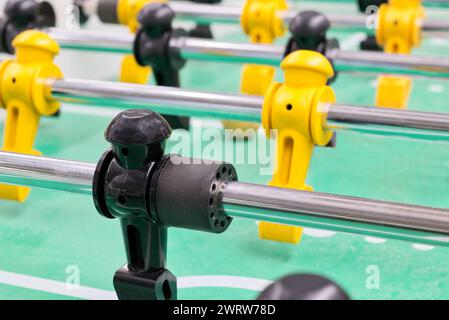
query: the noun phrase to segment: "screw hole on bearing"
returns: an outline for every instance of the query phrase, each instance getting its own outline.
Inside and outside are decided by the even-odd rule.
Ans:
[[[216,191],[217,186],[218,185],[214,184],[212,186],[212,191]]]
[[[289,111],[293,109],[293,108],[292,104],[287,104],[286,109]]]
[[[12,83],[15,84],[17,80],[15,79],[17,78],[12,78]]]

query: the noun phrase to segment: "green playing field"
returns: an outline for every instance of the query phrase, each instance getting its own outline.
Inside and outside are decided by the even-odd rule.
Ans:
[[[290,273],[301,272],[317,273],[329,277],[341,285],[354,299],[402,299],[449,298],[449,261],[446,255],[449,249],[392,240],[365,237],[308,229],[299,245],[285,244],[258,240],[256,222],[236,219],[228,230],[222,236],[178,229],[169,229],[168,256],[168,269],[178,277],[180,299],[253,299],[268,282]],[[0,299],[114,299],[112,278],[116,269],[126,262],[118,221],[105,220],[95,211],[91,197],[34,189],[26,203],[20,204],[0,201]],[[449,150],[445,142],[415,140],[408,138],[381,136],[349,132],[339,133],[336,149],[316,148],[307,182],[317,191],[395,201],[407,203],[449,208]],[[49,157],[96,162],[108,146],[103,137],[104,130],[118,109],[64,106],[60,117],[43,119],[35,147]],[[191,61],[182,72],[182,84],[186,88],[219,92],[238,92],[241,65]],[[443,112],[448,108],[449,83],[433,79],[415,79],[410,109]],[[334,85],[339,102],[363,105],[373,105],[376,77],[341,74]],[[260,174],[261,163],[236,165],[240,181],[264,184],[270,180],[269,176]],[[441,38],[429,38],[417,52],[422,54],[427,53],[449,54],[449,41]],[[361,35],[347,32],[334,33],[344,49],[354,49]],[[220,126],[220,122],[194,119],[193,125],[198,131]],[[247,157],[252,144],[266,139],[261,131],[258,138],[247,142],[237,142],[234,148],[241,148]],[[246,41],[237,29],[226,34],[218,32],[220,38],[235,41]],[[370,286],[370,276],[377,272],[380,276],[379,286]],[[187,156],[204,156],[203,149],[183,153]],[[78,287],[71,285],[78,272],[80,283]],[[168,151],[176,144],[173,139],[169,144]],[[189,134],[177,132],[173,137]],[[236,160],[224,157],[216,160]]]

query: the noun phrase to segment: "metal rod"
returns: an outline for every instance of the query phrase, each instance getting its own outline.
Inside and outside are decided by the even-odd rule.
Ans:
[[[223,204],[225,211],[229,216],[296,225],[360,234],[364,235],[389,237],[404,240],[442,245],[449,245],[449,210],[431,208],[336,195],[302,191],[243,183],[233,182],[227,185],[223,192]],[[85,194],[91,194],[95,168],[95,164],[10,153],[0,152],[0,182],[11,184]]]
[[[178,3],[171,2],[170,7],[176,12],[176,19],[192,21],[198,23],[229,23],[236,24],[240,23],[242,8],[236,7],[221,6],[204,4],[192,4],[176,2]],[[326,14],[333,27],[349,27],[364,30],[366,30],[366,16],[359,14],[361,15]],[[422,31],[449,31],[449,21],[445,20],[424,20],[422,26]],[[283,19],[286,26],[299,12],[295,10],[287,10],[285,11],[279,11],[278,16]]]
[[[92,183],[96,165],[88,163],[47,158],[12,153],[0,152],[0,180],[4,183],[29,186],[84,194],[90,194],[92,189]]]
[[[334,50],[327,57],[334,61],[336,68],[342,71],[354,71],[358,69],[358,71],[389,73],[398,73],[419,75],[426,76],[432,76],[449,77],[449,57],[445,56],[430,56],[414,55],[388,54],[376,52],[365,52]]]
[[[338,71],[347,72],[395,73],[422,76],[428,76],[444,78],[449,78],[449,57],[402,55],[397,55],[374,52],[357,52],[336,50],[327,53],[329,59],[333,61]],[[179,50],[185,59],[189,59],[262,64],[278,66],[284,57],[284,47],[272,45],[248,44],[221,42],[210,40],[185,37],[171,39],[170,44],[171,48]],[[47,31],[63,48],[70,49],[122,53],[131,53],[133,46],[133,35],[127,34],[87,31],[69,31],[51,28]]]
[[[242,11],[242,7],[220,6],[215,5],[199,4],[191,4],[179,2],[172,2],[168,5],[174,10],[176,14],[176,18],[180,20],[192,21],[198,23],[222,23],[239,24]]]
[[[261,107],[263,103],[263,98],[258,96],[217,94],[166,87],[86,80],[70,79],[63,80],[48,80],[48,84],[51,88],[53,98],[65,103],[81,105],[109,106],[123,108],[147,108],[160,113],[170,115],[189,116],[257,122],[261,122]]]
[[[406,110],[386,108],[361,108],[357,106],[345,105],[338,104],[329,109],[327,115],[327,122],[325,126],[329,129],[354,131],[360,133],[372,134],[390,136],[398,136],[416,139],[432,141],[442,140],[446,142],[449,138],[448,132],[449,126],[449,117],[442,117],[437,113],[426,113],[423,118],[423,112],[418,112]]]
[[[65,103],[81,105],[109,106],[123,108],[148,108],[163,114],[184,116],[213,118],[257,122],[261,122],[261,113],[264,97],[239,94],[237,95],[209,93],[198,91],[193,91],[177,88],[99,81],[72,79],[56,80],[48,79],[47,84],[53,98]],[[320,105],[320,112],[327,114],[328,123],[322,126],[335,130],[350,130],[361,131],[353,125],[369,126],[370,133],[404,135],[408,137],[427,139],[431,136],[443,140],[449,140],[449,114],[421,112],[393,109],[335,104]]]
[[[449,237],[440,235],[447,235],[449,230],[449,210],[409,205],[322,193],[302,191],[236,182],[232,182],[226,187],[223,193],[223,203],[226,213],[231,216],[285,224],[324,229],[370,236],[391,238],[445,246],[449,245]]]
[[[358,106],[348,105],[333,105],[328,112],[327,119],[331,121],[344,122],[352,122],[361,124],[365,123],[413,128],[445,131],[449,130],[449,116],[440,117],[443,115],[442,114],[434,113],[426,113],[400,109],[386,108],[362,108]]]
[[[172,38],[170,42],[170,47],[179,50],[183,58],[187,59],[202,60],[210,60],[226,62],[250,63],[279,66],[283,58],[285,49],[281,46],[269,45],[264,45],[241,43],[233,43],[202,39],[185,37],[181,37],[177,38]]]
[[[177,19],[191,22],[209,24],[215,23],[236,24],[240,24],[243,7],[221,6],[206,4],[191,4],[179,2],[171,2],[170,7],[175,11]],[[333,27],[340,27],[366,31],[366,16],[362,15],[326,14]],[[436,31],[449,31],[449,21],[443,20],[431,20],[427,19],[422,25],[423,30],[431,32]],[[287,24],[299,13],[295,10],[282,10],[277,13],[280,18]],[[95,13],[98,5],[97,0],[85,0],[82,4],[84,12]],[[433,1],[433,5],[447,6],[447,2],[439,1]]]
[[[119,53],[131,53],[132,51],[135,34],[123,32],[104,32],[84,30],[72,30],[60,28],[49,28],[44,30],[56,41],[57,41],[62,48],[69,49],[92,51],[99,51]]]

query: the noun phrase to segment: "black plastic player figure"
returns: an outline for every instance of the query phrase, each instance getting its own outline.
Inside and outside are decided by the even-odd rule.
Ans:
[[[116,272],[114,278],[114,287],[119,299],[159,300],[176,299],[176,278],[166,267],[167,243],[167,227],[175,227],[214,233],[223,233],[229,226],[233,219],[225,215],[222,205],[222,190],[228,182],[237,180],[236,170],[232,165],[220,163],[199,164],[193,160],[175,155],[164,155],[165,143],[171,132],[168,122],[160,115],[148,110],[130,110],[121,113],[112,121],[105,133],[105,137],[111,144],[111,149],[106,152],[99,161],[94,178],[93,187],[94,202],[99,213],[105,217],[112,219],[116,218],[120,219],[127,256],[127,264]]]
[[[269,286],[259,295],[258,300],[350,300],[350,298],[344,290],[336,284],[328,279],[317,275],[309,274],[296,274],[294,275],[287,276],[275,282]]]
[[[51,4],[45,1],[39,2],[35,0],[8,0],[5,5],[4,10],[4,17],[0,18],[0,52],[3,52],[13,54],[15,49],[12,46],[12,41],[19,33],[28,29],[47,27],[54,27],[56,23],[56,17],[55,12]]]
[[[365,39],[360,43],[360,49],[366,51],[383,51],[382,47],[378,45],[376,39],[374,35],[366,35]],[[371,13],[367,11],[370,6],[374,6],[379,7],[383,4],[388,2],[388,0],[359,0],[357,1],[358,3],[359,11],[364,14],[371,14]]]
[[[297,14],[291,21],[289,25],[289,29],[291,36],[287,44],[285,52],[285,56],[297,50],[310,50],[319,52],[326,56],[332,62],[332,56],[331,54],[332,50],[339,48],[339,44],[337,39],[327,39],[326,34],[330,27],[330,22],[325,15],[315,11],[304,11]],[[334,69],[335,76],[329,80],[329,84],[336,79],[337,75],[335,68]]]
[[[169,43],[172,37],[183,36],[188,35],[183,29],[172,29],[172,23],[176,13],[167,5],[159,3],[151,3],[144,7],[139,13],[138,20],[141,26],[136,35],[134,46],[134,51],[136,60],[140,65],[152,67],[157,84],[161,86],[180,87],[179,71],[185,65],[186,61],[181,57],[180,53],[170,48]],[[164,116],[169,122],[173,129],[183,128],[189,130],[189,118],[185,117],[171,116]]]

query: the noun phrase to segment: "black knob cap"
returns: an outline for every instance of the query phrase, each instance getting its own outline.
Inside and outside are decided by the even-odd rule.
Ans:
[[[38,13],[36,19],[36,27],[40,28],[43,27],[55,27],[56,25],[56,14],[53,7],[50,3],[46,1],[43,1],[39,3]]]
[[[17,25],[21,26],[25,26],[31,22],[35,21],[37,17],[39,9],[39,3],[34,0],[10,0],[5,4],[4,11],[5,15],[11,20],[13,20]]]
[[[160,3],[150,3],[143,8],[139,13],[138,20],[146,34],[150,37],[158,37],[172,28],[172,23],[175,16],[175,13],[168,5]]]
[[[139,169],[150,162],[160,160],[164,153],[165,142],[169,137],[171,133],[171,128],[167,121],[159,114],[148,110],[128,110],[121,113],[112,120],[105,133],[105,139],[112,144],[114,155],[122,166],[128,169],[133,170]]]
[[[275,282],[269,286],[262,292],[258,298],[258,300],[349,300],[350,298],[343,289],[333,282],[326,278],[317,275],[307,274],[297,274],[285,277]]]
[[[296,15],[291,21],[289,26],[289,30],[297,45],[302,49],[307,49],[314,50],[315,48],[322,40],[326,35],[326,33],[330,27],[330,22],[325,15],[315,11],[304,11]]]

